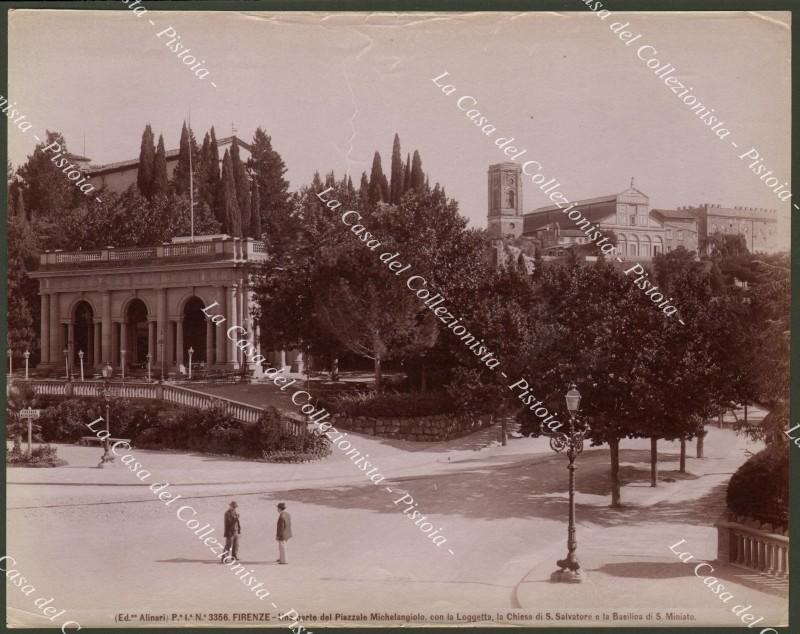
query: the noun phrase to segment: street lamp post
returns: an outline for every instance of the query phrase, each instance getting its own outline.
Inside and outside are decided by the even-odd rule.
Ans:
[[[575,520],[575,459],[583,450],[584,438],[588,432],[588,428],[576,429],[576,422],[581,396],[573,382],[565,397],[570,419],[567,433],[559,432],[550,438],[550,447],[558,453],[565,452],[568,458],[569,482],[569,511],[567,549],[567,556],[563,559],[557,561],[558,570],[551,574],[551,582],[581,583],[585,579],[576,555],[577,546]]]
[[[102,393],[105,401],[106,415],[106,437],[104,440],[104,452],[97,467],[102,469],[107,462],[114,462],[114,456],[110,449],[110,432],[109,428],[110,420],[110,400],[112,389],[110,381],[113,373],[113,367],[107,362],[102,370],[103,382]]]
[[[70,381],[69,360],[69,351],[66,347],[65,349],[64,347],[63,352],[65,360],[65,370],[66,380]]]
[[[189,366],[188,373],[188,377],[191,382],[192,376],[192,356],[194,352],[193,347],[190,346],[188,349]]]
[[[151,355],[149,352],[146,354],[147,368],[147,377],[148,383],[151,379]]]
[[[27,381],[29,378],[29,362],[30,354],[31,354],[29,350],[26,350],[23,354],[23,356],[25,360],[25,380]]]
[[[81,380],[83,383],[84,379],[84,366],[83,362],[84,358],[84,354],[83,350],[79,350],[78,354],[80,362],[80,370]]]

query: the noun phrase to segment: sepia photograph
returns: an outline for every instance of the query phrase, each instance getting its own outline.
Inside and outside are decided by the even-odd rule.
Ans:
[[[789,462],[800,447],[800,426],[790,419],[791,218],[800,208],[791,190],[791,11],[630,11],[596,0],[575,0],[565,10],[475,11],[341,10],[268,10],[268,2],[220,4],[111,0],[91,3],[4,3],[7,56],[0,106],[6,119],[6,546],[3,555],[7,628],[47,628],[68,634],[90,628],[287,628],[295,634],[331,627],[504,627],[704,631],[708,628],[751,628],[754,634],[789,632]]]

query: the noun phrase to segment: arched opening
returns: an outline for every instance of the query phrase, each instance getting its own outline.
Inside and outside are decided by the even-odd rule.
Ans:
[[[206,321],[206,317],[202,310],[205,304],[197,297],[192,297],[186,302],[183,312],[183,354],[180,355],[187,365],[189,361],[189,356],[188,352],[189,348],[193,348],[192,360],[192,364],[203,363],[207,363],[206,352],[207,348],[206,343],[206,336],[207,330]]]
[[[94,318],[93,311],[89,303],[85,301],[80,301],[75,305],[73,321],[72,355],[73,367],[80,368],[80,352],[83,351],[83,362],[85,368],[91,367],[95,362],[94,357]]]
[[[148,352],[148,313],[147,308],[143,301],[137,298],[131,301],[128,306],[125,317],[125,340],[121,348],[127,351],[125,357],[127,366],[142,368],[146,365],[146,356]]]

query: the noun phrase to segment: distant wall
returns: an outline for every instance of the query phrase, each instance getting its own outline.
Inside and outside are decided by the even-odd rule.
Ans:
[[[442,441],[460,437],[492,425],[495,421],[492,414],[462,414],[458,415],[448,414],[410,418],[391,418],[351,417],[335,414],[332,418],[332,423],[334,427],[364,434],[376,436],[414,441]]]

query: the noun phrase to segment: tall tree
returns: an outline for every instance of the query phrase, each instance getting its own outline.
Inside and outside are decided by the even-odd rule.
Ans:
[[[143,132],[141,140],[139,160],[137,174],[137,183],[140,193],[148,198],[152,195],[154,175],[155,151],[155,142],[153,133],[149,122]]]
[[[190,181],[190,170],[196,169],[199,158],[199,152],[195,138],[192,131],[187,126],[185,121],[182,127],[178,159],[173,175],[173,185],[177,194],[181,195],[189,193]]]
[[[46,140],[37,144],[32,155],[28,156],[27,161],[17,169],[29,214],[33,217],[56,218],[66,210],[74,208],[84,196],[65,176],[53,160],[68,159],[67,143],[61,133],[47,131]],[[44,152],[45,147],[51,148]]]
[[[403,194],[411,189],[412,189],[412,185],[411,158],[410,154],[407,154],[407,159],[405,165],[404,171],[403,186]]]
[[[289,183],[284,177],[287,170],[280,154],[273,149],[270,136],[260,127],[255,131],[251,146],[251,155],[247,162],[247,170],[252,181],[256,183],[259,191],[261,223],[264,232],[279,238],[290,224],[288,218],[291,209],[289,189]]]
[[[242,231],[241,214],[239,209],[234,176],[232,162],[229,152],[226,150],[223,158],[222,169],[222,175],[219,187],[219,207],[221,215],[224,219],[223,226],[223,230],[227,233],[238,238],[242,236]]]
[[[8,225],[8,268],[7,279],[8,285],[7,326],[7,348],[15,357],[20,358],[27,349],[34,357],[38,356],[39,343],[37,334],[40,311],[40,301],[37,281],[28,276],[28,272],[38,267],[38,250],[34,233],[28,224],[11,221]]]
[[[161,194],[165,194],[168,190],[168,179],[166,157],[163,135],[160,134],[155,154],[151,194],[153,196]]]
[[[204,171],[204,175],[207,183],[205,201],[212,209],[215,204],[215,198],[220,179],[220,161],[219,150],[214,127],[212,126],[210,132],[210,141],[208,155],[205,160]]]
[[[258,186],[257,182],[253,182],[252,185],[251,199],[250,230],[250,235],[255,239],[260,240],[262,236],[262,230],[260,208],[260,198]]]
[[[396,133],[394,138],[391,165],[390,203],[398,204],[403,194],[403,182],[404,174],[399,135]]]
[[[234,136],[232,142],[230,153],[236,191],[238,207],[240,211],[242,231],[242,237],[249,235],[251,227],[251,213],[250,184],[245,170],[245,166],[240,159],[239,145],[237,137]]]
[[[411,171],[411,186],[415,191],[420,192],[426,187],[426,178],[422,168],[422,161],[419,152],[415,149],[413,156]]]
[[[374,205],[380,202],[388,202],[388,197],[387,193],[386,178],[382,169],[380,153],[376,151],[374,155],[373,160],[370,177],[369,186],[370,203]]]

